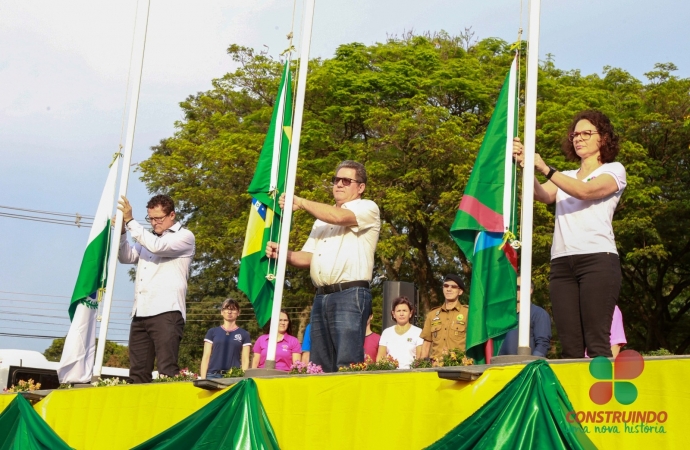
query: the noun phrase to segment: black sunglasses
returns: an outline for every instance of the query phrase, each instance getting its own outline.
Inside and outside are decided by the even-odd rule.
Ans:
[[[360,181],[349,178],[341,177],[334,176],[333,178],[332,176],[332,185],[337,185],[340,181],[344,187],[346,187],[350,186],[352,182],[359,183],[363,183]]]

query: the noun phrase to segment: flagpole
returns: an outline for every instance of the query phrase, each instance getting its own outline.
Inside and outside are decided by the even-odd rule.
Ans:
[[[119,208],[116,212],[116,217],[110,251],[106,288],[103,300],[101,323],[92,380],[96,382],[101,375],[113,293],[121,235],[120,231],[123,224],[123,215]],[[134,79],[130,102],[130,107],[128,117],[128,125],[122,165],[122,172],[118,199],[122,196],[126,196],[132,156],[132,150],[136,124],[138,104],[143,67],[150,7],[150,0],[146,0],[145,8],[146,12],[142,39],[140,47],[140,56],[137,62],[138,66],[134,66]]]
[[[520,314],[518,338],[518,355],[532,355],[529,343],[530,322],[531,288],[532,248],[534,188],[535,173],[534,169],[536,130],[537,90],[539,47],[540,0],[531,0],[529,4],[529,22],[525,114],[524,145],[525,154],[524,159],[523,178],[521,262],[520,269],[521,278],[520,297]]]
[[[285,205],[281,219],[281,227],[277,269],[271,322],[265,368],[270,369],[275,369],[275,358],[280,311],[282,307],[282,299],[287,261],[287,257],[292,215],[292,208],[299,150],[308,67],[315,0],[306,0],[304,22],[302,26],[303,30],[296,96],[295,112],[294,116],[287,175]]]

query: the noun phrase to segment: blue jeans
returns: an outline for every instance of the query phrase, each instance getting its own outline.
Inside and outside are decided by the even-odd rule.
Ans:
[[[221,372],[215,371],[213,372],[211,372],[207,373],[206,379],[218,379],[223,378],[223,374]]]
[[[324,372],[337,372],[339,367],[364,361],[364,341],[367,321],[372,309],[372,297],[369,288],[355,287],[346,290],[330,294],[316,295],[311,313],[311,350],[310,357],[313,363],[321,366]]]

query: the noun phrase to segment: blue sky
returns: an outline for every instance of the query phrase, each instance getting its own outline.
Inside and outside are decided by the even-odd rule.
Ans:
[[[117,150],[120,138],[136,0],[103,3],[83,0],[4,0],[0,8],[0,206],[66,213],[94,214],[112,154]],[[178,104],[189,95],[211,88],[211,81],[236,68],[225,51],[231,42],[264,50],[275,57],[285,48],[294,3],[286,0],[203,1],[179,0],[152,0],[148,37],[132,163],[148,158],[151,146],[174,133],[174,122],[183,119]],[[639,79],[658,62],[673,62],[679,69],[676,75],[690,78],[690,35],[683,26],[690,15],[690,6],[685,2],[662,0],[652,3],[633,0],[582,0],[578,2],[546,0],[542,1],[540,55],[552,54],[559,69],[579,69],[583,74],[600,73],[605,65],[620,67]],[[88,235],[88,229],[0,217],[0,333],[64,337],[68,328],[67,307]],[[520,1],[410,0],[316,0],[311,57],[331,57],[338,45],[355,41],[370,45],[407,30],[419,32],[445,30],[454,35],[471,26],[476,38],[496,37],[514,42],[521,22],[527,37],[527,0],[523,5],[522,23]],[[133,290],[124,266],[118,267],[114,315],[109,339],[126,341]],[[130,178],[129,196],[137,217],[143,217],[148,194],[135,171]],[[43,351],[52,340],[0,336],[0,347]],[[298,38],[302,1],[297,2],[295,34]],[[0,207],[0,214],[13,212]]]

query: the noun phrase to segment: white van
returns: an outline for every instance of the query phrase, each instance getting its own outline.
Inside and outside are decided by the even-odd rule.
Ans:
[[[32,378],[36,383],[41,383],[41,389],[57,389],[60,385],[57,373],[59,362],[51,362],[47,360],[43,354],[37,351],[4,349],[0,349],[0,388],[9,388],[13,385],[17,385],[20,380],[27,381]],[[129,370],[121,368],[103,367],[101,378],[111,378],[118,377],[121,379],[129,377]]]

